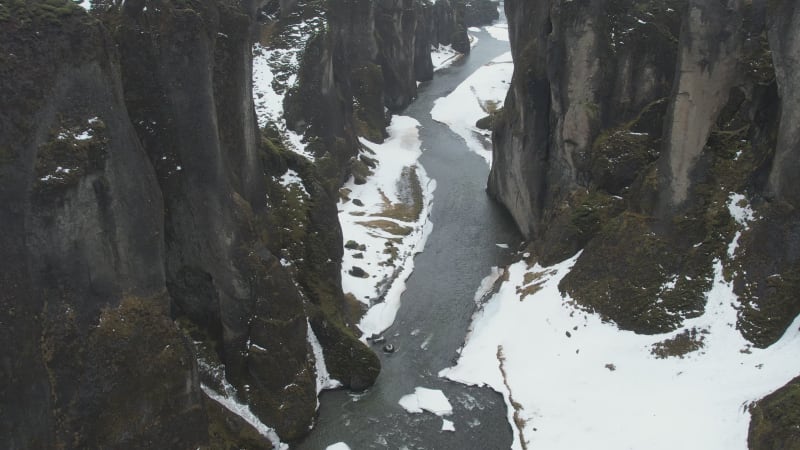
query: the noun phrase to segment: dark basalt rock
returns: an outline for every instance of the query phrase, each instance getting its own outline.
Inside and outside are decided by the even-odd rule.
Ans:
[[[206,441],[205,418],[193,351],[168,317],[169,301],[165,291],[163,204],[155,173],[137,137],[125,107],[116,51],[103,26],[71,2],[11,2],[0,7],[0,97],[0,147],[3,157],[0,166],[0,221],[2,225],[0,269],[0,342],[4,349],[0,398],[0,448],[143,448],[155,441],[181,447],[194,447]]]
[[[748,449],[753,450],[765,450],[792,449],[800,447],[800,395],[800,377],[794,379],[782,388],[760,400],[749,407],[751,416],[748,438]]]
[[[505,0],[516,72],[502,114],[494,120],[494,161],[487,190],[509,209],[521,231],[531,242],[540,263],[551,264],[584,250],[559,287],[580,305],[629,330],[648,334],[675,330],[685,319],[703,314],[714,261],[721,260],[742,304],[737,327],[756,347],[767,347],[779,339],[800,311],[797,295],[799,217],[796,210],[800,180],[796,177],[800,142],[796,125],[800,108],[797,98],[798,16],[795,2],[767,2],[680,0],[574,2]],[[778,407],[794,410],[796,402],[788,386],[755,408],[750,444],[759,448],[777,448],[794,443],[797,420],[778,417]],[[741,235],[735,255],[727,255],[728,245],[739,228],[727,210],[731,192],[744,194],[755,211],[756,220]]]
[[[463,4],[464,12],[463,24],[467,27],[474,27],[488,25],[499,19],[498,2],[490,0],[456,0]]]

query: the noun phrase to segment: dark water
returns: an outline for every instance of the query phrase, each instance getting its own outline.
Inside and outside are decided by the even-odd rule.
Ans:
[[[478,68],[508,50],[508,43],[495,40],[481,31],[478,44],[462,63],[439,72],[433,81],[420,86],[419,98],[403,113],[421,122],[420,134],[425,151],[420,161],[430,177],[437,181],[431,216],[434,227],[423,253],[416,256],[414,272],[409,279],[395,323],[384,335],[398,348],[394,354],[385,355],[376,347],[382,361],[382,372],[375,386],[364,394],[355,395],[342,391],[325,392],[322,396],[317,426],[308,438],[294,448],[317,450],[337,442],[345,442],[353,449],[509,449],[513,434],[506,420],[506,409],[501,396],[489,389],[469,387],[438,378],[437,372],[455,363],[458,348],[462,345],[475,307],[473,297],[483,277],[490,273],[490,267],[507,263],[511,251],[498,248],[495,243],[507,243],[514,250],[520,238],[509,216],[485,194],[488,167],[483,159],[468,150],[462,139],[443,125],[431,120],[430,111],[436,99],[446,95]],[[453,415],[445,418],[454,422],[456,432],[441,432],[442,419],[432,414],[408,414],[397,402],[402,396],[413,392],[417,386],[443,390],[453,407]]]

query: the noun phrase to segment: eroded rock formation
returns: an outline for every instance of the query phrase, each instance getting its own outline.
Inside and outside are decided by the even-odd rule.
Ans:
[[[322,2],[297,0],[93,0],[91,14],[67,0],[12,1],[0,3],[0,193],[1,250],[0,341],[5,349],[0,367],[0,447],[11,449],[58,448],[239,448],[271,448],[271,444],[248,424],[205,395],[202,388],[232,394],[286,441],[299,439],[312,427],[317,399],[314,356],[308,340],[312,328],[323,348],[331,376],[356,391],[371,386],[379,372],[378,358],[356,338],[357,307],[344,298],[341,287],[342,240],[335,205],[340,184],[353,171],[359,135],[381,141],[387,120],[384,108],[402,109],[416,96],[416,81],[431,78],[430,48],[458,37],[467,43],[462,4],[408,0]],[[313,163],[289,151],[271,126],[259,130],[253,106],[252,45],[262,35],[294,17],[325,21],[325,30],[306,43],[298,75],[299,86],[287,102],[288,124],[303,131],[318,159]],[[303,179],[304,191],[287,189],[276,181],[290,168]],[[449,30],[445,42],[433,31]]]
[[[502,115],[494,123],[494,162],[487,190],[506,206],[544,264],[559,261],[583,248],[583,253],[560,287],[581,305],[626,329],[646,334],[674,330],[683,320],[703,313],[714,260],[722,261],[742,303],[737,327],[746,338],[761,348],[777,341],[800,311],[800,301],[789,293],[798,290],[800,219],[797,210],[797,167],[800,148],[796,125],[800,109],[796,91],[800,13],[793,2],[674,0],[582,2],[553,0],[505,1],[516,71]],[[728,210],[734,193],[743,194],[756,213],[731,254],[728,246],[739,228]],[[762,434],[774,432],[762,424],[757,442],[772,442]]]

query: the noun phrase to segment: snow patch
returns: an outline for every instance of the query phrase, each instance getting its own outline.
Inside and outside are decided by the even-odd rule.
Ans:
[[[450,403],[442,391],[420,387],[416,387],[414,393],[403,396],[398,402],[404,409],[410,413],[420,413],[427,411],[439,416],[451,415],[453,411]]]
[[[309,322],[307,320],[307,339],[312,349],[315,359],[316,384],[317,394],[321,393],[324,390],[335,389],[342,386],[341,382],[332,378],[326,366],[323,350]],[[317,407],[319,407],[319,403],[318,401]]]
[[[201,388],[207,396],[244,420],[256,429],[259,433],[270,441],[275,449],[280,450],[288,450],[289,446],[281,441],[275,430],[266,425],[251,411],[249,406],[238,402],[233,396],[227,395],[220,395],[208,386],[201,384]]]
[[[484,30],[488,32],[494,39],[501,41],[510,41],[509,36],[508,25],[504,23],[505,24],[498,24],[484,27]]]
[[[476,71],[456,88],[452,93],[435,101],[431,114],[434,120],[448,125],[453,131],[464,139],[469,149],[480,155],[491,165],[491,137],[489,132],[476,128],[476,122],[502,107],[508,90],[513,71],[512,53],[508,52],[496,58]]]
[[[707,293],[707,304],[703,316],[685,321],[682,328],[667,334],[648,336],[620,330],[597,315],[576,308],[569,297],[562,297],[557,285],[577,261],[577,256],[550,267],[529,267],[523,260],[508,267],[508,279],[474,317],[469,334],[456,366],[439,372],[441,376],[467,384],[489,386],[503,395],[508,406],[508,420],[515,432],[513,449],[521,449],[523,440],[532,448],[558,449],[595,448],[599,449],[642,448],[661,450],[690,447],[711,450],[746,449],[749,418],[748,405],[782,386],[800,373],[800,316],[779,341],[767,349],[753,348],[736,329],[738,300],[730,284],[725,281],[721,262],[715,260],[713,288]],[[702,334],[702,348],[680,357],[659,358],[652,352],[653,346],[694,328]],[[540,290],[522,299],[517,292],[528,272],[546,273]]]
[[[344,292],[352,294],[357,300],[370,307],[358,325],[365,337],[380,333],[392,324],[400,304],[400,298],[406,287],[405,282],[412,272],[414,265],[413,256],[422,250],[432,229],[432,224],[428,217],[436,181],[429,179],[424,169],[417,161],[422,152],[418,129],[419,123],[411,117],[394,116],[387,130],[389,135],[382,145],[361,138],[362,145],[368,150],[364,155],[377,162],[366,184],[357,185],[352,177],[342,189],[348,194],[339,202],[339,216],[345,244],[351,241],[358,245],[354,248],[346,248],[342,266],[342,283]],[[403,215],[391,214],[391,210],[408,209],[413,204],[421,207],[418,217],[412,221]],[[355,267],[362,269],[364,274],[355,272]],[[416,188],[421,196],[414,194]],[[413,186],[418,181],[419,187]]]

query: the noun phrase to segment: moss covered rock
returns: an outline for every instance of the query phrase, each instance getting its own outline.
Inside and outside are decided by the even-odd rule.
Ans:
[[[767,450],[794,449],[800,447],[800,378],[799,376],[777,391],[765,397],[750,407],[751,420],[748,437],[748,447],[752,450]]]

